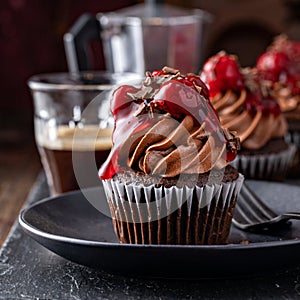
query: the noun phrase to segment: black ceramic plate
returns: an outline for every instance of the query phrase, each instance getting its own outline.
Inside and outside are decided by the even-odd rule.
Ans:
[[[155,245],[137,245],[119,244],[115,236],[110,218],[97,211],[86,199],[80,191],[46,199],[26,209],[20,214],[19,221],[24,231],[42,245],[59,255],[73,262],[114,273],[152,277],[185,278],[203,278],[226,277],[246,275],[260,272],[277,270],[300,264],[300,221],[292,221],[291,226],[285,226],[273,231],[258,235],[241,231],[233,227],[227,245],[207,246],[177,246]],[[249,185],[274,208],[279,212],[288,211],[300,211],[300,187],[278,183],[249,181]],[[88,189],[84,192],[96,199],[105,203],[104,193],[101,187]],[[243,242],[248,240],[249,244]]]

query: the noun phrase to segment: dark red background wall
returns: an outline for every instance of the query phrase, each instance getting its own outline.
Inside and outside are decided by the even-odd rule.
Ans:
[[[6,124],[10,121],[15,122],[19,122],[28,121],[32,116],[32,104],[31,97],[26,82],[31,75],[39,73],[52,72],[67,71],[67,67],[64,50],[63,41],[63,35],[72,26],[79,16],[85,12],[96,13],[102,11],[112,11],[129,5],[133,5],[135,1],[125,0],[115,0],[111,1],[95,0],[0,0],[0,90],[1,94],[0,99],[0,124]],[[104,68],[103,61],[99,60],[98,65],[99,69]]]
[[[83,13],[88,12],[92,13],[112,11],[139,3],[145,0],[9,0],[0,0],[0,137],[1,141],[1,130],[8,124],[27,122],[32,122],[32,99],[26,83],[29,77],[34,74],[41,73],[67,71],[67,66],[63,43],[63,36]],[[299,1],[289,0],[260,0],[242,1],[230,0],[218,1],[196,0],[164,0],[170,4],[188,8],[193,7],[199,8],[209,11],[215,16],[214,21],[209,27],[207,49],[208,56],[224,49],[228,52],[238,54],[241,62],[246,64],[254,62],[257,56],[270,42],[275,34],[286,32],[291,26],[296,29],[299,39],[300,25],[298,15],[292,16],[296,10],[285,3],[299,3]],[[94,50],[97,54],[96,69],[105,69],[100,45],[93,44]],[[271,4],[272,8],[271,18],[269,13]]]

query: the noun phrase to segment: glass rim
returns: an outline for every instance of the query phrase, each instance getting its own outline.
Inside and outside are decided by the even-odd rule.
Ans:
[[[158,6],[159,11],[163,11],[164,15],[153,15],[148,16],[148,12],[147,7],[143,4],[136,4],[138,5],[132,6],[138,10],[128,13],[130,12],[126,8],[122,10],[117,14],[113,12],[111,13],[103,13],[101,12],[96,14],[97,19],[103,24],[109,23],[110,21],[124,24],[134,26],[139,26],[142,24],[146,25],[157,26],[188,25],[198,23],[202,24],[209,23],[213,20],[213,15],[207,11],[200,9],[195,8],[184,10],[174,11],[170,5],[166,5]],[[171,8],[171,14],[166,14]],[[103,17],[103,23],[100,21]]]
[[[66,90],[110,90],[113,86],[132,82],[143,79],[141,75],[137,73],[127,72],[119,72],[113,73],[106,71],[82,71],[78,72],[64,72],[44,73],[33,75],[26,81],[31,90],[35,91]],[[102,83],[97,83],[97,79],[111,80],[111,83],[106,82]],[[86,83],[81,82],[78,80],[84,80],[82,79],[86,80]],[[63,80],[68,81],[63,83]]]

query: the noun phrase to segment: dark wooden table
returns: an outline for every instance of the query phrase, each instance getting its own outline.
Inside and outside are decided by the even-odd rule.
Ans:
[[[41,165],[37,149],[36,148],[33,136],[33,129],[28,125],[21,127],[13,127],[1,124],[0,137],[0,249],[10,229],[17,217],[19,212],[31,189],[41,169]]]

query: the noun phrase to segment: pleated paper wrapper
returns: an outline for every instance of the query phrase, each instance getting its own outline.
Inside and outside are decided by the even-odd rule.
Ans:
[[[288,171],[288,177],[291,178],[299,178],[300,176],[300,132],[298,131],[288,131],[285,137],[286,142],[289,143],[294,144],[296,147],[296,149],[294,157],[290,167]]]
[[[202,187],[197,186],[191,187],[186,186],[182,187],[173,186],[168,188],[163,186],[157,187],[154,185],[147,186],[124,183],[114,179],[104,180],[103,183],[108,202],[110,209],[115,232],[121,243],[138,244],[168,244],[197,245],[225,244],[229,234],[235,204],[244,179],[243,175],[239,174],[238,180],[226,183],[208,184]]]
[[[295,144],[299,150],[300,148],[300,132],[296,131],[288,131],[285,137],[286,142],[293,144]]]
[[[295,145],[290,144],[288,149],[277,153],[273,153],[257,155],[240,155],[238,154],[234,161],[230,164],[234,167],[245,176],[246,179],[270,180],[277,181],[282,181],[286,179],[286,176],[294,158],[296,151]]]

